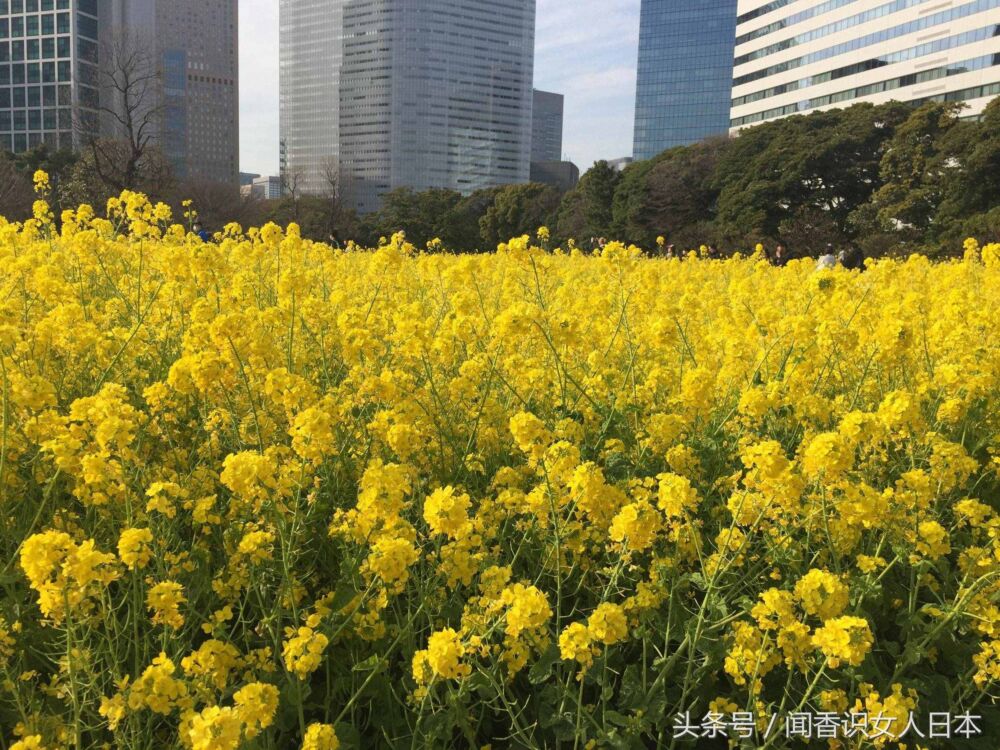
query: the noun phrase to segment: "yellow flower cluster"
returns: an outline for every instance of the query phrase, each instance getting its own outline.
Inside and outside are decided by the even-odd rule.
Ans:
[[[398,233],[371,249],[336,250],[303,239],[298,227],[226,228],[207,243],[172,222],[169,209],[131,191],[109,202],[103,218],[87,205],[53,218],[43,175],[35,175],[41,202],[27,223],[0,222],[0,540],[7,597],[0,610],[0,745],[19,747],[236,747],[469,746],[656,746],[672,735],[675,711],[738,707],[760,719],[792,706],[881,711],[903,718],[916,710],[914,694],[943,696],[933,712],[987,704],[1000,684],[1000,332],[1000,249],[969,242],[963,259],[934,263],[920,256],[871,261],[865,271],[817,270],[807,259],[777,269],[757,257],[644,259],[640,249],[612,242],[593,255],[520,236],[483,256],[422,253]],[[944,691],[935,674],[960,676]]]
[[[31,586],[37,594],[41,613],[57,622],[74,612],[78,617],[89,612],[92,597],[98,594],[100,587],[107,586],[120,576],[114,555],[100,552],[94,540],[87,540],[78,545],[67,533],[53,530],[33,535],[25,541],[20,550],[20,564]]]
[[[308,726],[302,742],[301,750],[338,750],[340,743],[333,726],[326,724],[315,723]]]
[[[599,644],[610,646],[625,640],[628,634],[628,621],[621,605],[605,602],[599,605],[589,617],[586,624],[572,623],[560,634],[559,641],[560,652],[563,659],[578,662],[585,668],[593,664],[594,657],[600,654]]]
[[[295,630],[289,629],[286,633],[286,638],[283,648],[283,655],[286,668],[300,679],[304,679],[319,667],[322,662],[322,658],[329,642],[328,638],[321,633],[317,633],[310,627],[304,626]]]
[[[148,528],[139,529],[129,528],[121,532],[118,543],[118,554],[121,561],[130,569],[142,569],[148,565],[152,556],[153,534]]]
[[[466,648],[461,639],[460,634],[450,627],[430,634],[427,649],[416,652],[413,658],[413,677],[420,684],[425,684],[433,678],[460,679],[471,674],[471,667],[461,661],[466,652]]]

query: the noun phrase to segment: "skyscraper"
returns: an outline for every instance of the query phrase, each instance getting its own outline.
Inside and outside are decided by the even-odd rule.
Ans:
[[[734,130],[775,118],[830,107],[844,107],[860,101],[880,103],[895,99],[917,103],[928,100],[967,102],[967,115],[979,114],[990,99],[1000,94],[1000,0],[981,0],[941,3],[930,0],[868,0],[798,3],[787,9],[783,0],[740,0],[736,46],[731,125]]]
[[[200,179],[238,184],[239,156],[238,13],[238,0],[101,0],[106,19],[104,26],[105,47],[121,35],[129,35],[129,43],[147,47],[159,82],[154,97],[157,110],[157,141],[177,176],[183,179]]]
[[[108,72],[115,55],[109,51],[116,45],[134,48],[148,61],[150,86],[143,94],[142,108],[154,114],[152,135],[180,176],[236,182],[238,167],[238,81],[237,0],[0,0],[0,149],[22,152],[43,143],[53,148],[80,148],[91,136],[117,136],[115,118],[102,110],[115,108],[118,97],[108,87]]]
[[[77,0],[75,24],[69,0],[0,0],[0,150],[21,152],[44,143],[53,148],[71,148],[74,143],[74,107],[92,109],[98,106],[96,62],[99,43],[96,0]]]
[[[280,0],[281,165],[284,183],[306,193],[321,193],[335,185],[346,204],[365,213],[379,208],[381,196],[395,188],[451,188],[467,194],[479,188],[527,181],[529,176],[535,15],[535,0],[412,0],[403,4],[389,0]]]
[[[340,189],[340,82],[344,43],[344,9],[347,0],[279,0],[279,118],[281,175],[286,190],[316,194]]]
[[[564,95],[537,90],[533,92],[533,118],[531,162],[553,162],[562,160],[562,150],[564,119]]]
[[[728,131],[733,69],[737,0],[705,0],[693,3],[682,0],[642,0],[641,11],[634,141],[634,158],[647,159],[673,146],[684,145]]]

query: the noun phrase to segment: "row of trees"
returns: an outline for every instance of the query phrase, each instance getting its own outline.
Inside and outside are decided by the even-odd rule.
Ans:
[[[981,118],[964,118],[961,103],[928,102],[920,106],[896,102],[879,105],[862,103],[846,108],[786,118],[747,129],[736,138],[720,137],[669,150],[619,172],[604,162],[595,163],[572,192],[561,195],[553,188],[534,183],[478,192],[466,198],[449,191],[410,192],[402,189],[387,196],[381,211],[352,225],[350,235],[369,242],[402,228],[418,246],[437,236],[448,247],[464,250],[491,249],[498,243],[546,224],[559,244],[573,237],[581,247],[589,247],[600,238],[613,238],[654,249],[659,235],[682,250],[709,243],[730,251],[783,242],[795,253],[817,255],[829,243],[841,248],[852,245],[872,256],[920,250],[935,255],[961,253],[963,239],[1000,240],[1000,101],[992,101]]]
[[[532,183],[484,190],[465,196],[451,190],[396,190],[386,196],[381,211],[362,217],[343,206],[336,179],[323,196],[304,196],[294,189],[278,201],[243,199],[234,185],[174,180],[151,144],[145,145],[129,185],[179,208],[182,200],[192,198],[208,229],[218,229],[231,220],[254,226],[268,221],[300,223],[306,236],[323,241],[352,239],[367,246],[402,229],[418,247],[438,238],[449,249],[470,252],[493,249],[500,242],[547,225],[557,243],[572,238],[587,248],[602,238],[614,238],[652,249],[659,235],[682,250],[709,243],[729,251],[782,241],[797,253],[814,254],[827,245],[858,245],[868,256],[919,249],[935,254],[957,253],[967,235],[990,241],[1000,238],[1000,98],[979,119],[963,119],[960,104],[930,102],[918,107],[894,101],[883,105],[864,104],[764,123],[733,138],[721,137],[670,150],[618,172],[603,161],[595,164],[572,191],[562,195],[553,187]],[[52,175],[57,209],[87,202],[99,206],[121,187],[121,170],[109,170],[115,152],[51,153],[43,148],[15,157],[0,158],[0,214],[16,219],[31,214],[31,172],[42,167]],[[128,166],[135,154],[126,142],[117,159]]]
[[[863,103],[846,108],[787,118],[753,127],[734,138],[719,138],[667,151],[650,160],[633,164],[620,175],[599,163],[584,176],[578,188],[563,199],[554,227],[558,236],[612,235],[650,248],[659,234],[682,249],[709,242],[731,250],[784,241],[795,253],[816,254],[829,243],[840,247],[854,244],[870,256],[919,249],[934,254],[958,253],[968,235],[993,240],[1000,238],[1000,98],[991,103],[981,119],[963,119],[960,104],[930,102],[918,107],[896,102],[876,106]]]

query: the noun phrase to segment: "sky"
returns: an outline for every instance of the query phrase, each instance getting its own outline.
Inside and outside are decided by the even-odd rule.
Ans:
[[[535,88],[565,94],[564,154],[584,171],[599,159],[613,159],[632,154],[632,143],[640,0],[537,0]],[[240,102],[241,170],[267,175],[278,174],[278,0],[239,0],[240,20]]]

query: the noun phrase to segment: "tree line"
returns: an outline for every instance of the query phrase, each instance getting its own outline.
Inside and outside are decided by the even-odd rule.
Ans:
[[[879,105],[860,103],[847,108],[795,116],[755,126],[732,138],[722,137],[668,150],[649,160],[632,164],[619,174],[598,162],[562,201],[553,222],[553,233],[560,238],[606,236],[653,248],[658,235],[681,250],[711,244],[730,251],[784,243],[793,254],[818,255],[830,244],[840,248],[854,246],[869,256],[905,254],[918,250],[933,255],[961,253],[963,239],[1000,240],[1000,98],[988,106],[981,118],[963,118],[961,104],[932,102],[917,106],[896,102]]]
[[[655,250],[659,236],[682,252],[708,244],[724,252],[745,251],[762,242],[769,249],[781,242],[795,255],[821,255],[830,244],[839,249],[854,248],[870,257],[919,251],[934,256],[961,254],[964,238],[1000,241],[1000,97],[977,118],[965,117],[962,104],[949,102],[860,104],[790,117],[754,126],[735,137],[718,137],[666,151],[649,160],[633,163],[620,172],[601,160],[585,173],[576,188],[561,196],[554,188],[536,184],[516,185],[463,196],[447,191],[397,191],[387,196],[382,211],[361,221],[359,236],[368,243],[402,228],[418,247],[437,236],[444,246],[466,251],[495,248],[497,243],[548,226],[554,243],[565,244],[570,238],[587,250],[606,237]]]
[[[672,149],[619,171],[598,161],[569,193],[536,183],[498,187],[464,195],[444,188],[419,192],[400,188],[385,195],[381,211],[361,217],[344,206],[334,180],[325,195],[305,196],[294,190],[281,199],[268,201],[240,196],[237,186],[175,179],[152,147],[146,149],[129,185],[174,206],[179,217],[183,199],[193,199],[203,223],[212,232],[233,221],[248,225],[297,222],[307,238],[344,245],[348,239],[370,247],[401,229],[418,248],[439,239],[441,247],[462,252],[489,251],[508,239],[548,226],[554,242],[563,244],[571,239],[588,250],[606,237],[655,249],[658,236],[681,251],[709,244],[728,252],[781,242],[795,254],[817,254],[828,245],[857,247],[869,256],[920,251],[933,255],[960,253],[963,239],[1000,240],[1000,102],[997,98],[979,118],[966,118],[959,103],[928,102],[919,106],[896,102],[879,105],[860,103],[847,108],[795,116],[755,126],[734,137],[719,137]],[[40,167],[51,173],[56,211],[86,202],[99,207],[122,186],[120,177],[110,181],[92,153],[50,152],[43,147],[20,155],[0,157],[0,214],[16,220],[31,215],[31,173]]]

